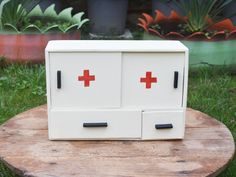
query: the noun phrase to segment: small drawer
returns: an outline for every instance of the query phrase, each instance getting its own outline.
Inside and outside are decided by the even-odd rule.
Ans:
[[[100,139],[141,139],[141,115],[142,115],[141,111],[127,110],[95,110],[73,111],[67,111],[57,110],[55,111],[53,110],[49,112],[49,140],[69,140],[84,139],[88,140],[95,139],[93,140]]]
[[[185,121],[184,115],[185,117],[184,111],[180,110],[182,111],[149,111],[143,112],[142,117],[143,126],[142,129],[142,139],[150,140],[155,139],[181,139],[184,137]]]

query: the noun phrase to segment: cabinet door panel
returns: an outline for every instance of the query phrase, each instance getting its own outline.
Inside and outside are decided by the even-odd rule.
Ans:
[[[182,107],[183,78],[184,76],[184,61],[185,57],[184,53],[123,53],[123,64],[122,87],[122,106],[131,107],[139,107],[143,109],[162,108],[178,108]]]
[[[121,77],[121,53],[50,53],[50,67],[51,93],[51,97],[52,107],[67,107],[74,108],[72,107],[81,108],[109,108],[120,107]]]

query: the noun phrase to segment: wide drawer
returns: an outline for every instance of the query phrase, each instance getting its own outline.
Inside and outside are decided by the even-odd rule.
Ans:
[[[181,139],[184,137],[185,121],[185,115],[184,111],[180,110],[182,111],[147,111],[142,113],[142,123],[143,121],[142,130],[142,139],[170,139]]]
[[[53,140],[84,139],[90,140],[93,139],[141,139],[141,111],[131,110],[95,110],[73,111],[67,111],[57,110],[55,111],[53,110],[49,112],[49,139]]]

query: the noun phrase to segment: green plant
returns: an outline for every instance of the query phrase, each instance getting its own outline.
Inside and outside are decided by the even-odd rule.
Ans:
[[[4,25],[8,23],[18,28],[27,21],[27,17],[29,13],[32,9],[34,7],[41,1],[39,0],[1,0],[0,9],[0,27],[1,31],[4,27]]]
[[[44,33],[51,30],[58,30],[64,33],[68,32],[72,30],[80,29],[82,25],[89,21],[88,19],[82,19],[83,14],[84,16],[84,12],[82,12],[78,13],[73,16],[72,17],[72,12],[73,8],[70,7],[65,9],[58,14],[56,13],[54,4],[53,4],[47,8],[44,12],[41,9],[39,5],[38,5],[29,13],[30,21],[34,25],[29,25],[28,28],[38,30]]]
[[[24,111],[28,109],[45,103],[46,101],[46,90],[45,67],[42,65],[20,65],[7,65],[0,69],[0,111],[0,125],[7,117],[9,118],[18,113]]]
[[[64,33],[80,29],[82,25],[88,21],[88,19],[83,19],[82,21],[83,12],[78,13],[72,16],[72,8],[67,8],[62,11],[58,14],[56,13],[54,3],[50,6],[43,12],[39,5],[37,5],[41,0],[36,0],[32,1],[28,0],[2,0],[0,4],[0,28],[1,32],[8,31],[6,32],[21,33],[44,33],[52,31],[55,32],[59,31]]]
[[[222,16],[221,14],[227,5],[233,1],[231,0],[179,0],[175,0],[176,5],[182,10],[187,18],[186,19],[186,24],[185,29],[189,32],[191,33],[196,32],[200,32],[204,31],[209,28],[210,24],[216,23],[223,20],[229,17]],[[234,15],[233,13],[232,16]]]

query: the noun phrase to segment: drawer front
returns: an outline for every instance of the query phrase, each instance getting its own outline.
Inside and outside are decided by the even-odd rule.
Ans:
[[[185,121],[184,115],[185,115],[183,111],[169,111],[171,112],[163,111],[146,111],[148,112],[143,112],[142,119],[143,124],[142,133],[142,138],[145,139],[181,139],[184,137]]]
[[[52,111],[48,114],[50,115],[49,122],[49,139],[53,140],[80,139],[114,139],[141,139],[141,111],[119,111],[115,110],[103,111],[97,111],[87,110],[85,111]]]
[[[184,67],[185,53],[123,53],[123,59],[122,94],[122,105],[129,107],[138,107],[142,109],[157,108],[164,108],[162,109],[171,108],[180,108],[184,105],[182,104],[183,94],[183,87]]]
[[[50,71],[51,103],[51,107],[55,107],[84,108],[115,108],[120,107],[120,100],[121,96],[120,92],[121,88],[121,53],[50,53]]]

